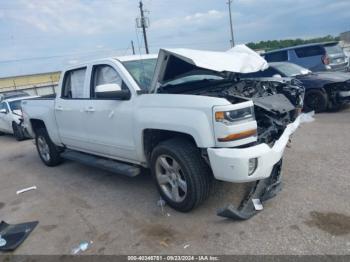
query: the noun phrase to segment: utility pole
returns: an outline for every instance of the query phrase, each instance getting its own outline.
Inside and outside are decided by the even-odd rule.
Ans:
[[[134,43],[131,39],[131,44],[133,55],[135,55]]]
[[[233,25],[232,18],[231,5],[233,1],[234,0],[228,0],[227,5],[228,3],[229,11],[230,26],[231,38],[231,47],[234,47],[235,45],[234,40]]]
[[[141,18],[140,19],[140,23],[139,27],[141,27],[143,31],[144,42],[146,51],[146,54],[149,54],[148,41],[147,43],[146,27],[147,29],[146,19],[144,15],[143,4],[141,0],[139,3],[139,5]]]

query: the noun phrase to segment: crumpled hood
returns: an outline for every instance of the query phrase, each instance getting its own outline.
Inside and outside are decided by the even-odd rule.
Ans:
[[[251,73],[261,71],[268,68],[268,64],[264,58],[249,48],[244,45],[238,45],[226,52],[185,49],[160,49],[158,57],[157,63],[150,90],[151,92],[156,90],[160,85],[164,83],[196,69],[202,70],[204,69],[215,72]]]

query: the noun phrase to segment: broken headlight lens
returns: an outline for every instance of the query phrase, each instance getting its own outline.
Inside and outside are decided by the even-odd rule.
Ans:
[[[217,122],[222,122],[228,124],[230,124],[238,122],[242,122],[251,121],[255,119],[254,111],[254,107],[245,107],[247,108],[243,108],[230,111],[220,111],[215,113],[215,118]]]

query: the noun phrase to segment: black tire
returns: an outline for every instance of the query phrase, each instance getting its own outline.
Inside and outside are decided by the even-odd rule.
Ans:
[[[315,111],[315,113],[319,113],[324,111],[327,109],[328,103],[328,97],[326,93],[321,90],[311,90],[307,92],[306,91],[304,102],[304,110],[307,112],[311,111]]]
[[[179,138],[175,138],[160,143],[154,149],[151,156],[151,169],[152,175],[161,196],[169,206],[180,212],[187,212],[192,210],[208,198],[212,182],[212,175],[211,170],[202,157],[199,149],[189,140]],[[175,160],[180,165],[182,179],[186,181],[187,185],[187,192],[184,196],[184,199],[179,202],[174,201],[170,198],[167,195],[162,189],[157,177],[156,165],[158,158],[165,156],[169,156]]]
[[[36,146],[39,156],[45,165],[52,167],[58,165],[62,162],[62,158],[60,156],[60,150],[51,140],[45,128],[41,128],[37,130],[36,131],[36,135],[35,140]],[[43,142],[47,144],[47,154],[45,154],[41,151],[39,143]]]
[[[25,139],[25,136],[22,129],[17,123],[13,122],[12,125],[13,132],[14,136],[17,141],[21,141]]]

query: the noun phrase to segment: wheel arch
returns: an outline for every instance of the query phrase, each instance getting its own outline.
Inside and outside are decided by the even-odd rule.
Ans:
[[[153,150],[158,144],[162,142],[176,137],[177,138],[184,138],[182,139],[187,140],[191,143],[198,147],[198,143],[197,145],[195,138],[192,135],[182,132],[168,130],[156,129],[151,129],[147,128],[149,129],[144,129],[142,133],[143,148],[143,152],[145,156],[146,162],[150,164],[151,154]]]
[[[46,128],[46,126],[43,120],[39,119],[30,119],[30,122],[32,130],[34,133],[35,134],[36,134],[38,129],[43,128],[47,129]]]

